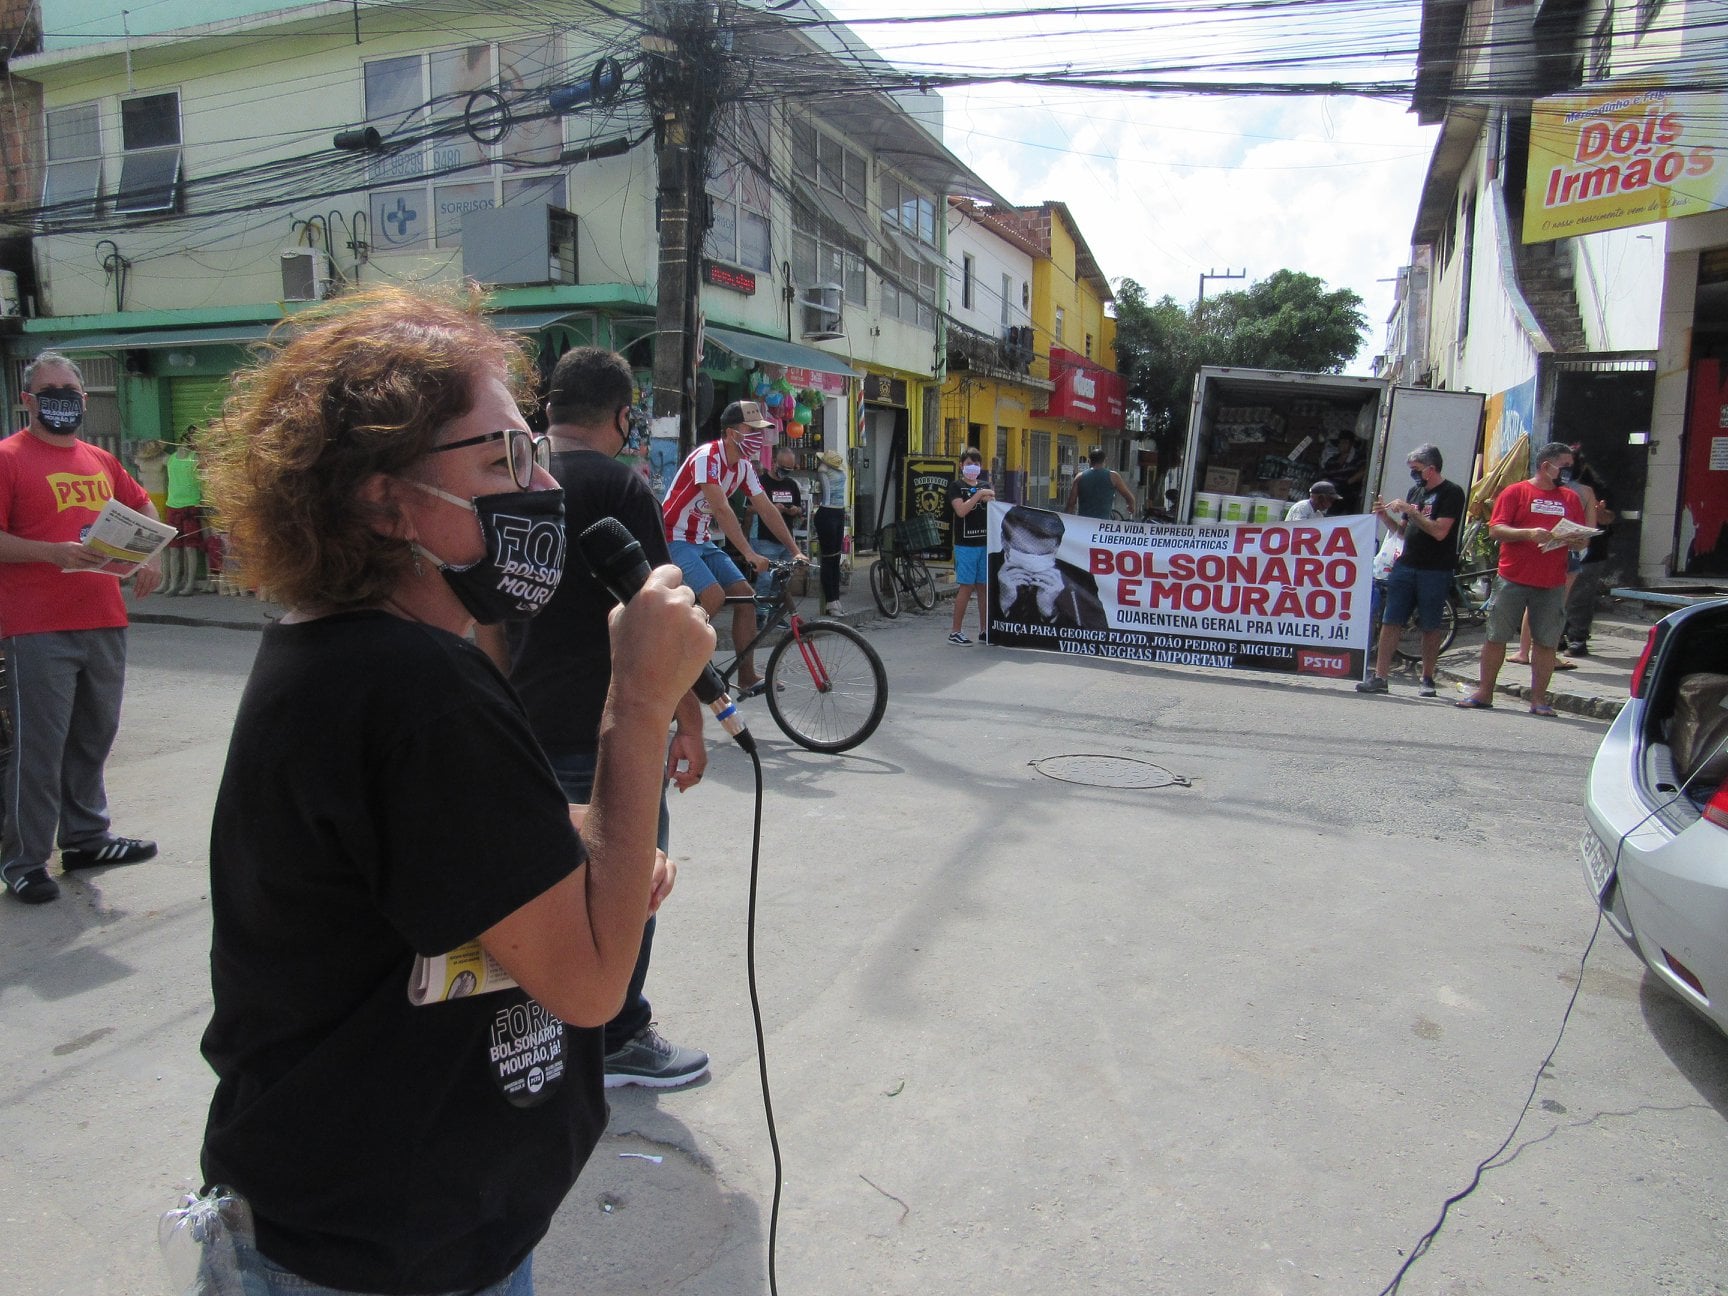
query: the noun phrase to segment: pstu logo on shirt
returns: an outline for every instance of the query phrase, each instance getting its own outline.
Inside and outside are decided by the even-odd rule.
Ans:
[[[106,476],[101,474],[84,476],[66,473],[48,475],[47,481],[55,499],[57,512],[75,509],[100,511],[112,496],[112,484]]]

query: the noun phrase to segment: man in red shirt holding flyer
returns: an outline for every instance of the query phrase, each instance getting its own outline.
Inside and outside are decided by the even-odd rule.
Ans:
[[[1547,692],[1563,627],[1568,548],[1583,548],[1592,532],[1584,527],[1584,509],[1578,494],[1560,484],[1560,475],[1573,465],[1573,453],[1565,442],[1549,442],[1537,452],[1533,475],[1504,489],[1494,503],[1488,534],[1500,544],[1498,583],[1488,618],[1487,639],[1481,652],[1478,689],[1455,705],[1468,709],[1489,709],[1508,643],[1517,640],[1526,611],[1531,621],[1531,715],[1554,716]],[[1563,540],[1550,534],[1563,520],[1582,531]]]
[[[0,877],[9,895],[28,904],[52,901],[60,890],[46,869],[58,833],[64,870],[137,863],[156,855],[155,843],[112,836],[102,771],[117,730],[124,682],[126,613],[116,577],[92,570],[107,560],[82,546],[84,535],[111,497],[153,519],[157,514],[146,493],[111,454],[78,438],[86,404],[81,374],[72,360],[46,351],[24,370],[22,400],[31,417],[24,430],[0,442],[0,648],[7,662],[6,687],[15,733],[5,764],[6,821],[0,840]],[[146,564],[134,576],[135,597],[147,596],[160,582],[159,570]]]

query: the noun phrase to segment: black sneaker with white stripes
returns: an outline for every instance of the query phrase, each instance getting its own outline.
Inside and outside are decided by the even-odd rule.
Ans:
[[[21,902],[31,904],[41,904],[57,899],[61,889],[43,868],[34,868],[8,880],[6,886],[8,893]]]
[[[138,863],[154,858],[157,853],[157,844],[153,841],[115,837],[90,846],[64,850],[61,855],[62,868],[68,872],[78,870]]]

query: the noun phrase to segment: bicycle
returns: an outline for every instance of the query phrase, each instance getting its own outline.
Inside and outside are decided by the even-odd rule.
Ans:
[[[837,620],[823,618],[806,620],[799,615],[790,579],[796,563],[772,563],[769,594],[727,596],[726,604],[752,603],[767,614],[764,625],[719,673],[728,690],[744,656],[785,624],[782,638],[770,649],[759,688],[777,725],[791,740],[815,752],[840,753],[861,744],[875,731],[884,716],[888,693],[886,671],[879,657],[862,634]]]
[[[1444,652],[1454,643],[1460,623],[1478,626],[1486,624],[1487,610],[1492,598],[1495,569],[1491,568],[1455,572],[1442,613],[1443,636],[1437,651]],[[1421,661],[1422,632],[1419,627],[1419,619],[1413,615],[1400,637],[1395,650],[1397,656],[1405,662],[1414,663]]]
[[[921,516],[883,526],[878,533],[879,559],[871,568],[870,582],[872,595],[882,614],[892,619],[899,615],[902,593],[923,612],[934,608],[937,598],[935,578],[916,551],[935,545],[937,538],[934,518]]]

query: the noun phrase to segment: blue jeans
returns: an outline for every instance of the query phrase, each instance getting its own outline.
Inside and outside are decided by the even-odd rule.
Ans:
[[[332,1288],[297,1276],[275,1265],[246,1243],[239,1243],[235,1250],[240,1269],[241,1287],[236,1296],[366,1296],[344,1289]],[[516,1270],[500,1281],[483,1288],[452,1292],[448,1296],[534,1296],[531,1254]],[[230,1291],[228,1286],[213,1286],[212,1290]]]
[[[654,915],[647,920],[637,961],[620,1012],[604,1027],[604,1051],[609,1054],[622,1048],[653,1021],[651,1005],[644,995],[656,922]],[[549,755],[550,763],[565,795],[572,803],[585,804],[591,799],[597,759],[596,752],[569,752]],[[658,849],[666,851],[669,839],[669,812],[663,785],[660,802],[657,838]]]

